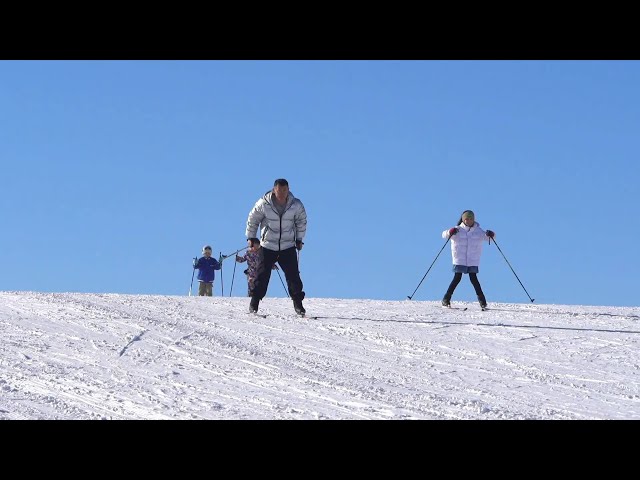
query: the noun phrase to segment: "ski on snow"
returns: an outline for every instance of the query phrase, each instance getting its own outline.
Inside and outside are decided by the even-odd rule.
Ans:
[[[465,311],[469,308],[467,307],[463,307],[447,306],[443,306],[443,308],[449,309],[453,309]],[[482,311],[485,311],[489,309],[486,307],[480,307]]]
[[[297,313],[295,314],[296,318],[315,319],[321,318],[317,316],[312,316],[304,314],[299,314]],[[250,315],[257,316],[263,318],[268,318],[268,315],[255,312],[246,312]],[[278,315],[276,315],[276,317],[281,317]]]

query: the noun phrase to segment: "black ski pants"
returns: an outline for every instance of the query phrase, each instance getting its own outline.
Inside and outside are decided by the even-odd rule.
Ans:
[[[469,278],[475,290],[476,294],[480,300],[485,301],[484,295],[476,273],[469,273]],[[457,286],[461,280],[463,273],[455,273],[452,281],[451,282],[445,295],[445,298],[450,300]]]
[[[256,297],[261,301],[267,292],[273,266],[277,262],[285,275],[287,285],[289,294],[292,300],[303,300],[305,296],[303,286],[298,267],[297,251],[295,247],[280,251],[274,251],[263,247],[261,250],[263,254],[263,260],[257,271],[257,277],[254,282],[253,288],[250,292],[251,297]]]

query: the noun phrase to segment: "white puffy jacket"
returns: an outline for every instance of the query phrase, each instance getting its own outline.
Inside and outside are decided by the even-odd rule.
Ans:
[[[457,227],[458,231],[455,235],[451,236],[451,246],[453,265],[475,266],[479,266],[480,259],[483,245],[483,241],[489,241],[485,231],[481,229],[479,223],[475,222],[473,226],[469,227],[462,223]],[[450,238],[449,229],[442,232],[442,238]]]
[[[284,250],[295,246],[296,239],[302,241],[306,233],[307,217],[305,209],[301,201],[289,191],[283,216],[279,215],[278,211],[273,204],[275,197],[271,190],[258,200],[249,214],[245,233],[247,238],[257,238],[257,230],[261,229],[260,242],[263,247],[275,251]]]

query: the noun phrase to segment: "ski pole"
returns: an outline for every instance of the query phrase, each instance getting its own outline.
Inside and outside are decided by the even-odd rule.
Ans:
[[[235,274],[236,268],[238,262],[236,261],[234,261],[234,268],[233,270],[232,281],[229,296],[231,297],[234,281]]]
[[[437,255],[429,268],[416,288],[412,294],[413,295],[406,297],[410,300],[412,300],[412,298],[424,280],[439,256],[444,249],[448,242],[450,238],[451,237],[449,237]]]
[[[511,266],[511,265],[506,258],[499,246],[493,237],[493,241],[496,246],[509,266],[512,271],[516,277],[518,281],[533,304],[534,300],[528,293],[526,289]]]
[[[222,265],[222,262],[220,262],[220,271],[221,289],[221,295],[223,298],[224,294],[223,277]],[[220,257],[222,257],[222,253],[220,250]]]
[[[279,272],[279,269],[276,269],[276,271],[279,277],[284,289],[286,294],[287,294],[287,297],[290,298],[288,291],[285,285]]]
[[[195,271],[195,266],[194,266],[192,274],[191,285],[189,291],[189,296],[193,295],[192,294],[192,289],[194,277]],[[193,261],[197,261],[197,257],[194,257]]]
[[[233,255],[235,255],[249,248],[249,246],[247,246],[241,249],[237,250],[234,252],[228,255],[222,255],[223,258],[227,258]]]

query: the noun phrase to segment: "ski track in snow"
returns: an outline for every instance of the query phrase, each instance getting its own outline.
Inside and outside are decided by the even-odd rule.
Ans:
[[[635,307],[594,307],[495,303],[485,312],[474,303],[456,302],[467,311],[443,309],[438,302],[320,299],[310,298],[305,301],[308,315],[321,318],[298,318],[287,298],[265,298],[259,311],[267,318],[247,314],[248,298],[20,292],[0,292],[0,418],[9,419],[600,419],[640,419],[639,369],[640,309]]]

